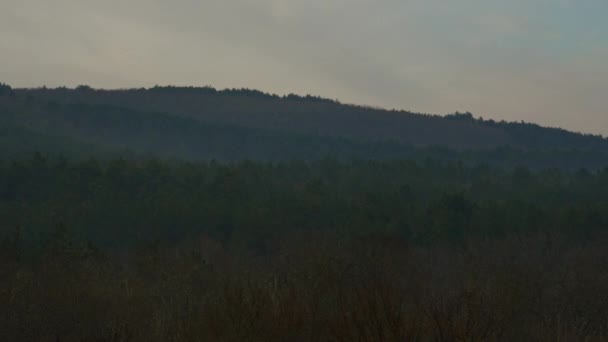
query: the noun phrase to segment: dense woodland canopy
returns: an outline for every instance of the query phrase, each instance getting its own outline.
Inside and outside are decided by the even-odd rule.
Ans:
[[[16,341],[76,341],[96,339],[102,341],[243,341],[281,341],[300,338],[312,341],[397,341],[578,340],[602,340],[608,331],[608,276],[605,265],[608,236],[608,191],[608,170],[569,172],[550,170],[535,172],[521,166],[509,171],[484,166],[468,167],[461,163],[394,161],[342,162],[330,159],[313,162],[246,163],[135,161],[122,159],[73,161],[36,155],[26,160],[5,160],[0,163],[0,251],[1,339]]]
[[[277,96],[254,90],[168,87],[106,91],[84,86],[73,89],[16,89],[0,84],[0,306],[0,341],[442,341],[600,341],[608,338],[608,251],[608,141],[603,138],[529,124],[488,121],[474,118],[471,113],[457,113],[443,117],[354,106],[312,96]]]
[[[330,159],[313,162],[291,162],[269,163],[245,162],[230,164],[211,162],[192,163],[151,161],[136,162],[120,159],[103,162],[92,160],[73,162],[63,159],[48,159],[38,155],[26,161],[3,161],[0,165],[0,209],[5,227],[22,228],[24,235],[34,240],[60,225],[65,226],[84,239],[110,246],[158,240],[169,241],[206,234],[224,242],[244,233],[247,241],[261,243],[291,230],[346,232],[355,234],[375,232],[394,233],[414,242],[456,241],[469,236],[490,237],[503,236],[508,233],[527,235],[539,232],[568,233],[582,238],[608,226],[608,192],[597,189],[608,189],[608,169],[567,173],[556,170],[534,172],[522,167],[509,171],[486,167],[467,167],[460,163],[413,162],[407,161],[383,162],[341,162]]]

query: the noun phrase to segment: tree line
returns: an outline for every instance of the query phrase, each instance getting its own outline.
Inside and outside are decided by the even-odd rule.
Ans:
[[[488,237],[545,232],[567,233],[581,238],[605,229],[608,224],[608,193],[598,190],[608,188],[608,170],[568,172],[556,170],[532,171],[527,168],[502,169],[483,166],[467,166],[460,162],[368,161],[343,161],[328,159],[312,162],[172,162],[157,160],[129,160],[123,159],[70,161],[64,158],[48,158],[39,154],[27,160],[5,160],[0,163],[0,211],[4,230],[20,227],[33,241],[60,224],[65,226],[85,239],[106,245],[133,243],[138,241],[175,240],[205,234],[227,243],[235,238],[262,244],[289,231],[327,231],[357,234],[364,232],[391,232],[417,243],[444,241],[456,242],[471,236]]]

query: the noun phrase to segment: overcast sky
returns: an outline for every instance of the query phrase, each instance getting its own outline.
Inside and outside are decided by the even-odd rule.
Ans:
[[[211,85],[217,87],[249,87],[280,94],[292,92],[319,95],[347,102],[441,114],[467,110],[485,118],[530,121],[579,131],[608,134],[608,0],[221,0],[0,0],[0,81],[18,87],[75,85],[86,84],[96,87],[119,88],[161,85]]]

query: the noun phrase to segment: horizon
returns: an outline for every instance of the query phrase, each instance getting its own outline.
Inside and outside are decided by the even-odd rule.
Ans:
[[[4,4],[0,18],[1,80],[19,88],[45,84],[52,87],[86,84],[101,88],[152,86],[156,84],[197,85],[203,81],[219,88],[250,88],[280,94],[314,94],[348,103],[426,113],[472,112],[487,119],[530,122],[574,131],[608,135],[608,105],[604,93],[608,86],[608,40],[608,24],[601,14],[608,12],[608,3],[598,0],[574,1],[518,0],[509,2],[466,0],[457,4],[417,0],[404,3],[391,0],[376,2],[367,0],[326,2],[294,0],[177,1],[169,4],[159,0],[120,2],[116,0],[100,1],[57,0],[51,4],[41,0],[24,0]]]
[[[281,99],[286,99],[288,96],[293,95],[303,98],[310,96],[311,97],[334,102],[340,105],[358,107],[381,111],[407,113],[417,115],[446,117],[450,115],[459,114],[471,114],[474,119],[487,122],[525,124],[536,125],[544,128],[561,130],[573,133],[597,137],[604,139],[608,139],[603,133],[597,133],[573,130],[566,127],[545,125],[537,122],[522,120],[510,120],[503,118],[488,118],[469,111],[455,111],[444,113],[417,112],[402,108],[391,108],[360,103],[346,102],[339,99],[333,99],[320,94],[302,93],[275,93],[255,88],[217,87],[209,84],[205,85],[191,85],[155,84],[154,86],[140,87],[122,87],[110,88],[98,87],[88,84],[81,84],[74,86],[68,86],[64,85],[53,87],[45,85],[30,87],[13,87],[9,84],[0,82],[0,84],[4,84],[9,86],[14,90],[21,91],[45,89],[50,90],[60,90],[65,89],[75,91],[80,87],[87,87],[95,91],[105,91],[109,92],[116,91],[126,91],[149,90],[157,88],[196,89],[213,89],[218,92],[237,90],[249,90],[259,92],[264,95],[271,96],[275,96]]]

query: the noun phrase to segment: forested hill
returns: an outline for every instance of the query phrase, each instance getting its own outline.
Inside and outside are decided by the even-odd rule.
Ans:
[[[581,134],[530,124],[486,121],[474,118],[470,113],[449,115],[445,117],[384,110],[343,104],[336,101],[309,96],[303,97],[292,95],[281,97],[247,89],[219,91],[213,88],[183,88],[165,87],[131,90],[95,90],[88,87],[49,89],[13,89],[5,85],[0,87],[0,151],[3,156],[28,157],[37,152],[72,157],[108,157],[149,158],[234,161],[243,160],[316,160],[326,158],[376,160],[396,159],[453,161],[501,166],[523,165],[534,168],[596,169],[608,166],[608,140],[601,137]]]
[[[505,146],[527,149],[608,149],[608,140],[596,136],[574,133],[561,129],[541,127],[535,124],[499,122],[476,119],[470,113],[439,116],[342,104],[336,101],[312,96],[301,96],[295,95],[279,96],[248,89],[237,89],[217,90],[211,87],[156,87],[148,89],[114,90],[95,90],[84,85],[75,89],[62,88],[54,89],[15,89],[16,94],[59,103],[82,103],[110,105],[147,112],[154,111],[191,118],[209,123],[229,124],[278,131],[344,138],[361,141],[391,141],[418,146],[438,145],[453,148],[491,148]]]

